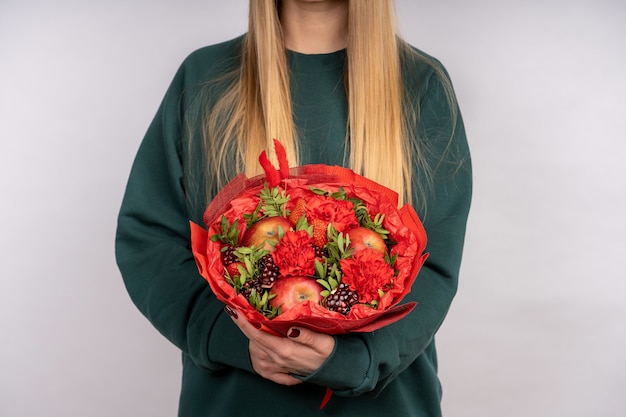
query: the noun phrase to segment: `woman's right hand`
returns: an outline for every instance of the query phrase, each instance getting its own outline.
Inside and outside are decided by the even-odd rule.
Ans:
[[[295,385],[303,382],[292,375],[307,376],[316,371],[326,360],[334,350],[335,340],[332,336],[312,331],[308,329],[295,327],[290,329],[287,337],[274,335],[255,327],[249,322],[237,311],[227,306],[225,309],[235,323],[249,339],[249,351],[253,369],[261,376],[274,382],[284,385]]]

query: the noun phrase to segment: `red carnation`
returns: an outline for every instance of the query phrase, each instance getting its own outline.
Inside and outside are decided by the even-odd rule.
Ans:
[[[273,260],[280,270],[280,273],[283,277],[296,275],[299,276],[312,276],[315,271],[315,253],[312,244],[312,239],[304,229],[297,231],[288,231],[276,246],[276,250],[272,254]]]
[[[380,298],[379,290],[386,291],[394,276],[394,271],[390,265],[385,261],[384,256],[381,252],[376,250],[367,248],[357,252],[350,258],[344,259],[340,261],[341,269],[343,274],[342,278],[342,282],[348,285],[351,290],[358,292],[360,303],[369,303]]]
[[[319,219],[332,224],[338,232],[343,232],[351,228],[359,226],[354,210],[354,206],[352,202],[348,200],[338,200],[331,197],[317,195],[306,201],[306,216],[309,223],[314,219]]]

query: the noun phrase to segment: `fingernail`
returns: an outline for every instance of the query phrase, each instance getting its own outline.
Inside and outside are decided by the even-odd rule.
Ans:
[[[229,306],[225,306],[224,309],[227,314],[232,318],[236,320],[238,317],[237,312],[234,310]]]
[[[297,338],[300,334],[300,330],[296,328],[292,328],[289,333],[288,336],[290,338]]]

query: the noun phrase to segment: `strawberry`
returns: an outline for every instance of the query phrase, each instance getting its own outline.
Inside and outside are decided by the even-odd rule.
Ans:
[[[299,198],[292,209],[288,218],[289,219],[291,223],[295,225],[298,221],[305,213],[306,202],[304,198]]]
[[[245,264],[241,262],[234,262],[232,263],[231,263],[225,267],[226,271],[230,277],[240,276],[241,275],[238,269],[239,264],[240,265],[245,268]]]
[[[318,246],[322,248],[328,243],[328,238],[327,234],[329,222],[319,219],[313,219],[310,224],[313,229],[313,245]]]

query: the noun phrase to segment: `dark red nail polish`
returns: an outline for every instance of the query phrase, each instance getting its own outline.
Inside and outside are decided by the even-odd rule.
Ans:
[[[229,306],[225,306],[224,309],[227,314],[234,319],[237,319],[238,317],[237,312],[234,310]]]
[[[293,338],[297,338],[300,334],[300,330],[296,328],[292,328],[289,333],[288,336],[288,337]]]

